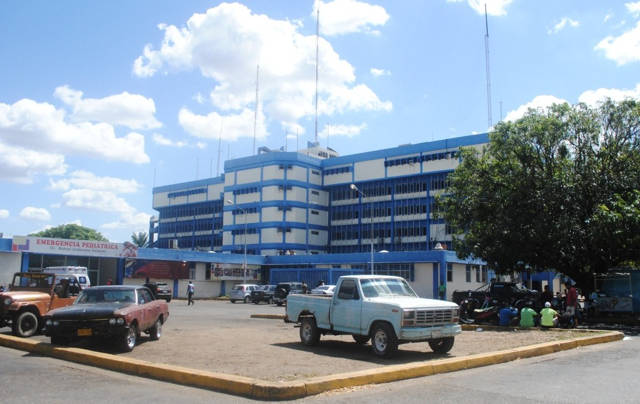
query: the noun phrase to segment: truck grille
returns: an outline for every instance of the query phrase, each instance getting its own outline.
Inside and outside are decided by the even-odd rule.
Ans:
[[[443,324],[452,323],[458,309],[447,309],[443,310],[416,310],[416,326],[430,326],[439,324]]]

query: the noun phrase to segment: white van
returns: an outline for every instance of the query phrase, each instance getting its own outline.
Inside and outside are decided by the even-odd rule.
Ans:
[[[87,288],[91,286],[90,280],[88,274],[88,268],[81,266],[53,266],[51,267],[46,267],[42,272],[49,273],[53,273],[57,275],[67,277],[65,278],[71,277],[75,278],[82,289]]]

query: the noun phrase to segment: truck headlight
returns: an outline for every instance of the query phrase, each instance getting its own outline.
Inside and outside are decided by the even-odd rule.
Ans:
[[[458,309],[454,309],[452,312],[452,322],[457,323],[459,322],[459,314],[460,310]]]
[[[404,310],[403,313],[402,326],[405,327],[414,326],[415,324],[416,313],[415,310]]]
[[[3,303],[8,306],[11,305],[12,301],[12,299],[10,298],[5,298],[4,302]]]

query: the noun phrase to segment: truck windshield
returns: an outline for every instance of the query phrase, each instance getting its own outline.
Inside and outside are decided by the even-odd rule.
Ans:
[[[365,297],[378,297],[382,296],[387,297],[391,297],[395,296],[402,297],[406,296],[413,297],[418,297],[415,293],[405,281],[401,279],[361,279],[361,283],[362,291]]]
[[[35,289],[50,289],[54,279],[54,274],[36,273],[30,273],[25,273],[15,274],[12,284],[10,289],[14,290]]]

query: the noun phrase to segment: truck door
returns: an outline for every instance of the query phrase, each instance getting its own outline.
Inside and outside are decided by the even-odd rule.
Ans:
[[[331,307],[331,321],[335,330],[360,334],[361,330],[361,321],[362,299],[358,292],[356,281],[353,279],[346,279],[342,281],[339,289],[334,297],[333,303]]]

